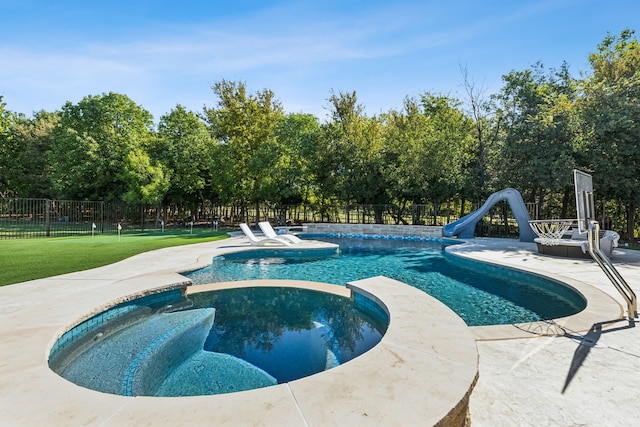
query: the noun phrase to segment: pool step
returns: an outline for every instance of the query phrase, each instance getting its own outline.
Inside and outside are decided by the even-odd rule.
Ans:
[[[215,309],[201,309],[153,315],[149,322],[135,322],[111,334],[106,333],[97,335],[94,341],[73,358],[55,369],[61,376],[78,385],[107,393],[118,394],[127,394],[131,395],[152,394],[158,385],[145,379],[141,369],[149,366],[152,359],[161,364],[163,359],[176,356],[170,350],[176,339],[185,340],[190,345],[181,344],[189,350],[181,355],[178,364],[187,359],[195,352],[202,349],[202,345],[213,322]]]
[[[198,351],[176,369],[172,373],[156,391],[156,396],[190,396],[228,393],[247,390],[269,386],[277,384],[277,380],[263,370],[241,359],[227,354],[204,351]]]

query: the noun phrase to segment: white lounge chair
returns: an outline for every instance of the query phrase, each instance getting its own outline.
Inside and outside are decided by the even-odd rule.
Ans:
[[[270,237],[259,238],[254,234],[246,223],[241,223],[240,226],[241,229],[252,245],[263,246],[269,243],[273,243],[288,246],[292,245],[290,242],[283,239]]]
[[[285,239],[293,243],[299,243],[303,240],[292,234],[277,234],[269,222],[265,221],[263,222],[259,222],[258,224],[264,235],[269,238],[276,238]]]

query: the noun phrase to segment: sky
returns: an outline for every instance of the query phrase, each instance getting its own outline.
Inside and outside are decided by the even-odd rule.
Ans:
[[[321,0],[254,0],[156,0],[102,1],[0,0],[0,92],[7,109],[31,117],[34,112],[59,110],[66,102],[77,103],[86,96],[114,92],[126,95],[152,114],[156,123],[179,104],[196,113],[216,106],[218,100],[211,87],[221,80],[244,82],[250,93],[271,89],[287,113],[309,113],[326,120],[331,93],[355,93],[366,114],[371,116],[402,107],[404,99],[430,93],[465,99],[464,78],[484,97],[499,91],[503,85],[502,77],[512,71],[524,71],[540,61],[547,70],[559,69],[565,61],[574,77],[590,73],[588,57],[609,33],[618,36],[623,29],[640,30],[640,0],[439,0]]]

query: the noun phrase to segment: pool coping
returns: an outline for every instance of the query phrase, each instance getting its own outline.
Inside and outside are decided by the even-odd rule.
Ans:
[[[168,398],[118,396],[86,389],[61,378],[48,367],[48,355],[57,338],[72,327],[107,307],[143,295],[188,284],[178,272],[196,269],[208,264],[214,256],[231,251],[255,249],[245,245],[242,239],[232,238],[223,241],[164,249],[139,255],[109,266],[1,288],[0,338],[2,353],[0,360],[0,412],[8,425],[138,425],[146,423],[183,425],[215,421],[217,425],[318,425],[333,424],[378,425],[382,422],[405,425],[423,424],[436,425],[458,424],[467,417],[469,398],[478,377],[478,354],[474,337],[461,319],[441,302],[412,287],[385,277],[375,277],[350,283],[347,288],[292,281],[291,286],[332,287],[360,293],[383,304],[390,316],[389,328],[379,344],[359,357],[328,371],[287,383],[261,389],[223,395]],[[327,247],[323,242],[303,244],[307,248]]]
[[[47,365],[48,350],[60,332],[102,304],[158,288],[172,286],[185,278],[176,273],[207,266],[212,257],[224,251],[253,249],[237,238],[144,253],[109,266],[0,288],[0,410],[7,425],[137,425],[149,423],[181,425],[215,420],[218,425],[237,425],[239,414],[260,425],[283,425],[289,419],[278,414],[293,416],[290,424],[309,425],[298,408],[291,406],[292,396],[291,390],[271,396],[268,406],[246,407],[246,402],[273,388],[226,395],[223,407],[216,411],[209,410],[211,395],[188,398],[130,398],[96,392],[73,385],[52,372]],[[576,419],[620,420],[619,408],[637,408],[635,404],[619,400],[620,393],[594,394],[589,378],[597,384],[631,392],[634,377],[622,376],[611,384],[598,372],[622,369],[613,361],[621,354],[615,350],[612,357],[603,349],[589,356],[601,362],[611,360],[609,369],[599,367],[591,372],[589,364],[581,368],[590,375],[573,384],[566,395],[548,391],[559,379],[550,376],[553,370],[563,366],[561,357],[575,358],[573,344],[575,338],[505,339],[500,326],[463,328],[477,337],[478,330],[495,328],[495,337],[477,338],[476,350],[481,348],[481,374],[471,397],[471,419],[482,425],[495,425],[507,422],[530,424],[534,421],[562,425],[568,413]],[[556,259],[536,254],[533,246],[502,239],[477,239],[456,247],[457,254],[472,259],[539,273],[569,283],[573,280],[609,295],[618,304],[607,283],[601,284],[602,273],[586,261]],[[430,379],[418,383],[396,376],[375,382],[372,378],[359,398],[379,407],[379,412],[360,414],[360,421],[374,425],[389,424],[384,412],[390,395],[408,393],[412,408],[441,395],[441,384],[432,383]],[[616,263],[631,277],[640,278],[640,262],[635,258],[627,260],[627,252],[616,251]],[[636,327],[607,335],[608,345],[635,346],[628,338],[634,336]],[[618,317],[622,306],[613,304],[614,311],[598,315],[595,324]],[[395,358],[387,363],[390,373],[394,373],[398,345],[389,345],[385,354]],[[403,372],[413,375],[425,366],[408,358]],[[326,412],[325,424],[343,424],[330,407],[320,406]],[[327,377],[328,400],[333,393],[330,370],[316,377]],[[425,325],[437,332],[442,324],[432,319]],[[554,351],[536,352],[535,349],[550,345],[552,339]],[[542,335],[527,332],[521,338],[534,338]],[[541,398],[547,410],[539,414]],[[515,325],[504,326],[510,334]],[[457,336],[444,337],[455,343]],[[75,307],[68,307],[68,300],[73,300]],[[579,324],[585,326],[588,321],[585,317]],[[536,371],[538,360],[543,371]]]
[[[530,338],[545,336],[562,336],[569,330],[580,332],[588,331],[595,323],[603,319],[620,319],[624,314],[623,308],[611,295],[584,282],[570,277],[558,277],[558,274],[529,267],[525,265],[521,265],[516,268],[503,263],[486,259],[482,260],[476,256],[472,256],[466,253],[468,247],[464,244],[445,247],[448,254],[470,260],[477,263],[493,265],[503,268],[517,270],[552,280],[572,289],[583,297],[586,302],[586,307],[573,315],[540,321],[523,323],[485,326],[469,326],[477,341]]]
[[[546,271],[531,267],[523,263],[519,263],[517,267],[491,257],[483,257],[473,250],[478,243],[487,241],[476,240],[472,241],[464,241],[460,244],[448,246],[445,250],[448,254],[477,262],[525,272],[555,281],[574,290],[586,300],[586,307],[578,313],[568,316],[541,321],[524,323],[486,326],[471,326],[470,328],[477,341],[531,338],[547,336],[564,336],[568,331],[577,332],[584,332],[590,330],[594,324],[605,319],[621,319],[625,313],[621,304],[608,293],[585,282],[568,276],[559,275],[557,271]],[[613,322],[610,327],[615,327]]]
[[[367,352],[348,362],[330,370],[291,382],[263,389],[264,393],[254,393],[251,405],[255,405],[255,399],[262,405],[271,406],[273,396],[286,389],[306,425],[328,425],[337,423],[360,425],[378,425],[381,418],[392,424],[409,425],[452,425],[456,420],[467,416],[468,399],[478,377],[478,357],[474,339],[461,319],[441,302],[410,286],[387,277],[379,276],[348,283],[346,287],[316,282],[285,280],[251,280],[200,285],[187,288],[187,294],[223,289],[249,287],[291,287],[325,292],[351,298],[356,292],[379,304],[390,317],[389,327],[379,343]],[[437,399],[423,399],[411,390],[436,387],[437,383],[441,385]],[[287,421],[278,420],[278,425],[289,425]],[[291,417],[292,426],[297,421]],[[426,328],[416,327],[423,324]]]

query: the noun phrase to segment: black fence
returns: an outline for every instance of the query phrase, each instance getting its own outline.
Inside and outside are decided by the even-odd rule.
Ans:
[[[372,223],[416,225],[444,225],[456,219],[452,208],[423,204],[412,204],[401,206],[392,204],[380,205],[365,205],[347,204],[284,206],[274,207],[264,204],[258,206],[219,206],[205,201],[193,206],[178,205],[158,206],[90,201],[78,201],[14,198],[0,198],[0,239],[38,237],[49,237],[117,233],[119,225],[123,233],[165,229],[206,228],[236,228],[240,222],[255,223],[260,220],[268,220],[275,225],[293,225],[316,222],[345,223]],[[517,235],[516,225],[505,206],[498,204],[478,227],[478,234],[494,236],[510,236]]]
[[[210,207],[205,204],[191,209],[175,206],[168,206],[160,209],[146,205],[102,202],[103,201],[79,201],[14,198],[1,198],[0,203],[0,239],[36,237],[49,237],[117,233],[120,226],[122,232],[136,232],[164,228],[184,228],[194,226],[213,225],[215,218]],[[199,217],[203,217],[204,221],[197,222]]]
[[[102,202],[82,201],[67,201],[43,199],[0,199],[0,239],[12,238],[62,236],[101,233],[116,231],[118,223],[127,224],[132,214],[131,209],[124,205],[114,205]]]

